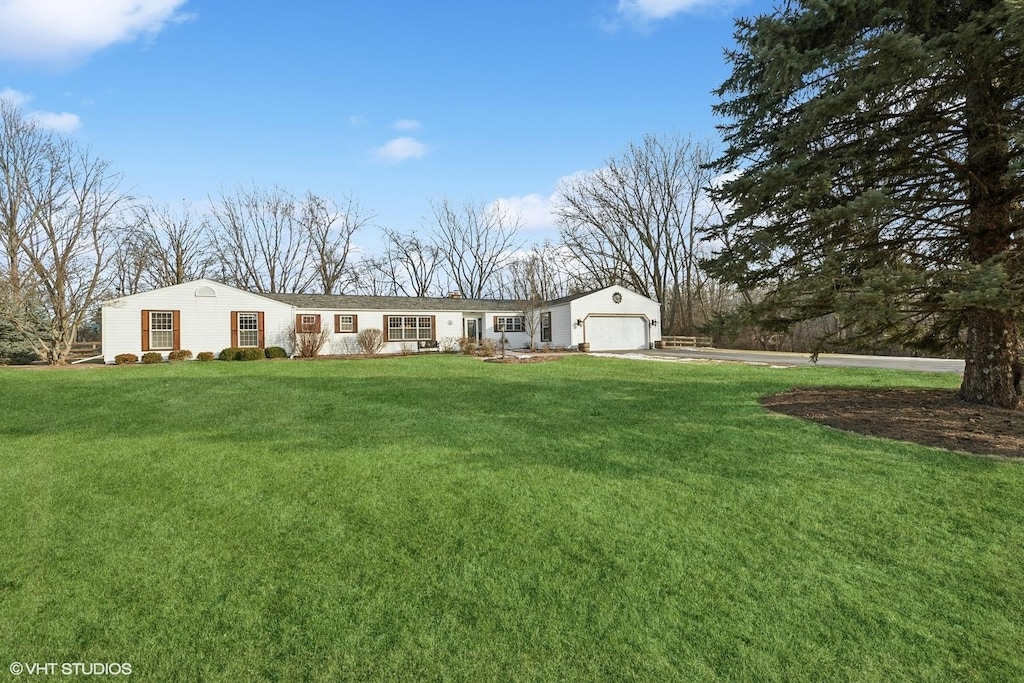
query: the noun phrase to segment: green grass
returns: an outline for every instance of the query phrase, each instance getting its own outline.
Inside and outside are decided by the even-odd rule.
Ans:
[[[763,411],[756,398],[798,384],[953,387],[955,376],[827,369],[674,364],[576,357],[542,365],[493,365],[461,357],[435,356],[359,362],[190,363],[59,372],[7,369],[0,376],[0,672],[11,662],[131,662],[134,680],[919,680],[1024,680],[1024,469],[1020,465],[843,433]]]

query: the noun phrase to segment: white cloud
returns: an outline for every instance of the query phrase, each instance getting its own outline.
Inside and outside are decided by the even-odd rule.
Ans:
[[[80,127],[81,123],[80,119],[77,115],[66,112],[57,113],[37,111],[33,112],[29,115],[39,126],[62,133],[72,133]]]
[[[399,137],[391,140],[373,151],[374,158],[383,163],[394,164],[410,159],[423,157],[427,152],[428,147],[414,138],[410,137]]]
[[[619,17],[638,24],[647,24],[651,22],[667,19],[682,13],[704,10],[728,11],[745,0],[618,0],[616,11]]]
[[[191,17],[178,11],[188,0],[0,0],[0,59],[58,64],[82,60],[94,52],[117,43],[133,41],[141,36],[154,36],[169,23],[183,21]]]
[[[406,131],[416,130],[422,127],[421,121],[410,119],[398,119],[393,125],[394,129]]]
[[[574,181],[601,170],[591,172],[577,171],[561,177],[554,183],[555,190],[552,194],[534,193],[522,195],[497,198],[491,203],[521,217],[523,229],[540,231],[557,229],[555,210],[562,188],[571,185]]]
[[[37,123],[40,127],[62,133],[72,133],[82,125],[79,116],[66,112],[57,113],[42,111],[31,111],[26,114],[27,117]],[[31,95],[13,89],[8,87],[0,91],[0,99],[8,102],[21,109],[22,109],[33,99]]]
[[[526,230],[537,230],[552,229],[556,227],[555,220],[552,210],[554,200],[556,195],[545,196],[540,193],[533,193],[520,196],[501,197],[493,201],[491,206],[497,206],[514,215],[518,215],[522,221],[522,228]]]
[[[31,96],[11,88],[6,88],[0,91],[0,100],[4,100],[12,104],[17,107],[23,107],[31,100]]]

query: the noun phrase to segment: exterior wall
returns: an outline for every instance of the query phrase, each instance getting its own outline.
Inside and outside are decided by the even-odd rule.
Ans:
[[[575,318],[572,318],[571,303],[565,303],[543,310],[551,313],[552,333],[552,340],[549,345],[556,348],[565,347],[573,347],[577,342],[573,339],[577,332],[575,325]],[[543,345],[540,341],[538,336],[538,344]]]
[[[240,290],[209,280],[200,280],[107,301],[102,308],[102,344],[105,363],[112,363],[116,355],[124,352],[142,356],[142,310],[180,310],[180,348],[189,350],[196,354],[205,350],[217,353],[231,344],[231,311],[264,311],[264,346],[281,346],[290,350],[289,336],[294,320],[294,310],[291,306]],[[209,288],[216,296],[196,296],[200,288]]]
[[[297,314],[311,313],[321,315],[321,324],[331,332],[321,354],[339,355],[360,353],[356,338],[358,333],[334,333],[334,315],[357,315],[357,330],[377,329],[386,335],[387,329],[386,320],[387,316],[430,316],[434,318],[434,337],[442,347],[447,343],[455,344],[461,336],[462,313],[457,311],[391,310],[296,309]],[[385,342],[381,353],[417,352],[419,345],[416,340]]]
[[[569,305],[571,310],[570,316],[573,345],[587,341],[586,335],[587,321],[590,316],[643,316],[650,324],[653,320],[655,324],[650,328],[649,338],[651,343],[661,340],[660,324],[661,316],[661,307],[657,302],[623,287],[612,286],[570,301]],[[621,302],[615,303],[613,297],[616,293],[621,295]],[[583,320],[583,327],[577,327],[574,322],[579,319]]]
[[[496,317],[523,317],[521,311],[489,311],[484,314],[484,336],[491,339],[496,343],[500,343],[502,333],[496,329],[494,323]],[[528,348],[530,337],[525,330],[524,332],[505,332],[506,348],[514,350]]]
[[[442,348],[454,346],[463,335],[465,316],[483,318],[482,337],[499,342],[502,334],[495,329],[494,317],[519,315],[514,311],[468,311],[300,309],[288,304],[233,288],[211,280],[197,281],[121,298],[104,303],[102,310],[103,349],[105,362],[111,363],[118,353],[142,354],[142,310],[180,311],[178,348],[191,350],[195,354],[204,351],[218,352],[231,344],[231,311],[259,311],[264,313],[264,346],[282,346],[291,354],[291,335],[297,314],[320,314],[322,329],[328,329],[328,339],[321,353],[328,354],[358,353],[357,333],[334,333],[334,315],[357,315],[357,330],[376,328],[387,334],[386,317],[392,315],[434,317],[434,338]],[[539,310],[552,313],[552,340],[542,343],[538,326],[536,340],[538,347],[548,342],[553,347],[573,347],[586,340],[587,320],[595,316],[630,316],[650,322],[660,320],[661,312],[659,303],[621,287],[614,286]],[[385,342],[383,353],[417,352],[417,340]],[[509,349],[529,348],[530,336],[526,331],[505,333]],[[650,326],[650,343],[661,340],[660,324]],[[200,290],[211,293],[215,296],[199,296]],[[621,294],[621,302],[615,303],[614,294]]]

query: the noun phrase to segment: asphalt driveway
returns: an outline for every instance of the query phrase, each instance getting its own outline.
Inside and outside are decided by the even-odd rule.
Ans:
[[[915,357],[875,356],[848,354],[819,354],[817,365],[825,367],[855,367],[934,372],[962,373],[964,369],[964,360],[957,360]],[[803,353],[739,350],[723,350],[710,348],[656,350],[621,352],[669,358],[688,358],[758,363],[773,365],[802,366],[812,363],[809,354]]]

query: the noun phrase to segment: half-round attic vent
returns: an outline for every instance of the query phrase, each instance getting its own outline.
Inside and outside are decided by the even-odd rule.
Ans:
[[[206,286],[202,286],[196,290],[195,295],[197,297],[215,297],[217,296],[215,291],[212,287]]]

